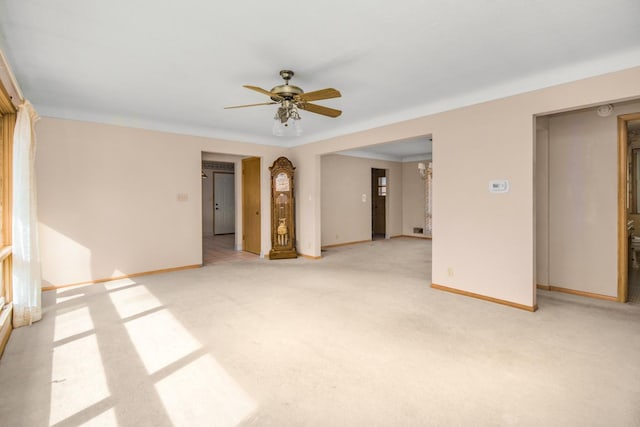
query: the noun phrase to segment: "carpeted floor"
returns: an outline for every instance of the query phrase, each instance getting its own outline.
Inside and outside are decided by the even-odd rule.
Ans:
[[[532,313],[430,289],[431,241],[414,239],[394,239],[329,249],[322,260],[243,260],[195,269],[48,292],[44,295],[44,319],[31,327],[15,330],[0,364],[0,426],[75,426],[83,424],[137,426],[390,426],[413,425],[536,426],[640,426],[640,307],[540,291],[538,312]]]

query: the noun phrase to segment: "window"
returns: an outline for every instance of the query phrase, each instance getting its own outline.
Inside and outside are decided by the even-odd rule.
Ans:
[[[385,197],[387,194],[387,178],[385,177],[378,177],[377,187],[378,189],[378,196]]]
[[[11,278],[11,181],[12,142],[16,116],[16,110],[9,95],[0,81],[0,300],[4,299],[5,303],[12,301]],[[0,337],[0,342],[2,342],[2,337]]]

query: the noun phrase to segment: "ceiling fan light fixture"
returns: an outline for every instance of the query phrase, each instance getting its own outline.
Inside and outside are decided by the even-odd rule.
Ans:
[[[302,127],[300,123],[301,118],[298,111],[296,104],[285,99],[278,108],[274,117],[274,123],[272,129],[273,135],[278,136],[292,135],[299,136],[302,134]]]
[[[292,115],[283,121],[277,112],[273,123],[272,131],[273,135],[278,136],[300,136],[303,132],[303,128],[300,121],[300,117],[296,111],[295,115]]]

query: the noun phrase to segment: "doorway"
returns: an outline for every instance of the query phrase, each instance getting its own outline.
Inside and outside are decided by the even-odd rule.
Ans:
[[[386,210],[387,188],[388,188],[386,170],[383,169],[371,168],[371,213],[372,235],[372,240],[381,239],[386,238]]]
[[[243,191],[242,202],[242,216],[243,234],[242,238],[243,250],[249,252],[260,255],[261,251],[261,211],[260,196],[261,192],[260,185],[260,158],[256,157],[242,159],[242,187]]]
[[[630,144],[628,126],[633,119],[640,119],[637,100],[618,104],[556,113],[536,118],[535,188],[535,243],[536,281],[538,288],[605,300],[623,302],[629,301],[631,286],[630,273],[640,275],[640,266],[634,269],[631,246],[634,234],[640,237],[640,204],[632,198],[640,196],[640,190],[635,193],[631,188],[633,181],[632,161],[634,145]],[[636,172],[640,171],[640,159],[636,159]],[[614,109],[619,111],[617,115],[604,114]],[[640,146],[640,138],[636,143]]]
[[[211,153],[203,153],[202,168],[201,174],[202,178],[202,237],[203,265],[210,265],[237,256],[235,240],[236,235],[235,206],[235,171],[236,163],[225,160],[232,160],[230,156],[215,155]]]
[[[640,304],[640,242],[640,113],[618,115],[618,256],[618,301]]]

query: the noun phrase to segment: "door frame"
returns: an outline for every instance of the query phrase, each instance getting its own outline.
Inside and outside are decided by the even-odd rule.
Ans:
[[[640,120],[640,113],[618,115],[618,279],[617,302],[627,302],[628,298],[628,265],[629,255],[627,226],[628,214],[628,182],[629,178],[628,167],[628,143],[627,122],[633,120]]]

